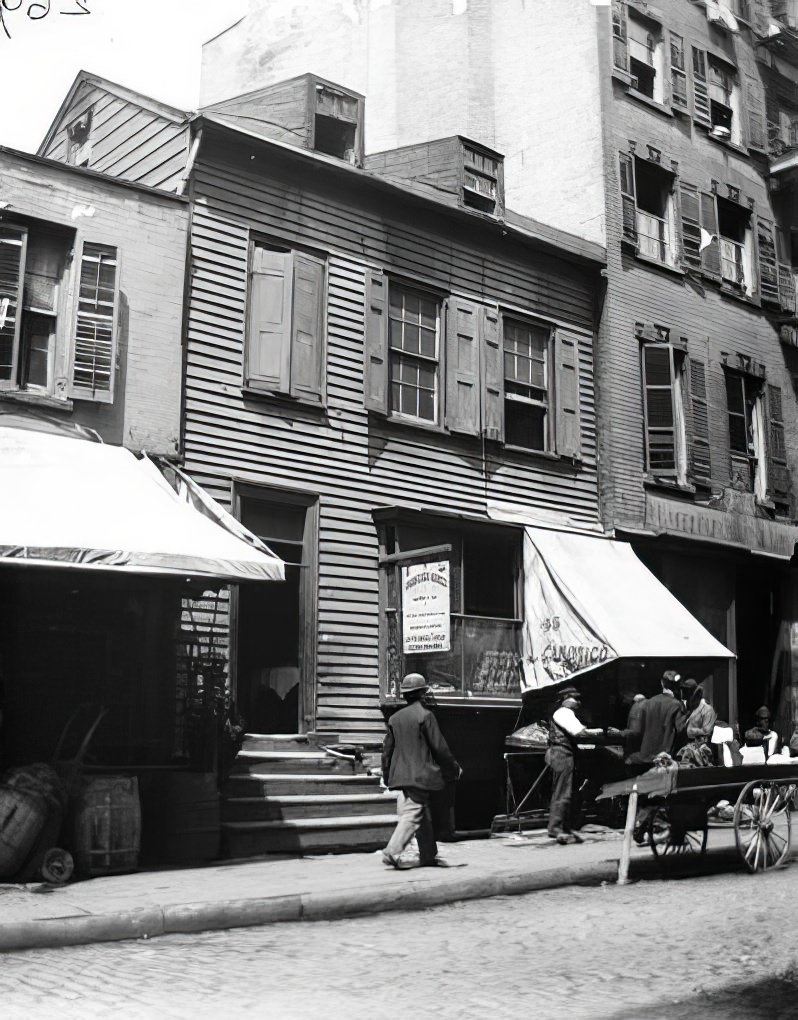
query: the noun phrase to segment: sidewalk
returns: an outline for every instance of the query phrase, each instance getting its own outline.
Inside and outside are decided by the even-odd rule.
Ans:
[[[301,858],[264,858],[224,862],[204,867],[145,872],[89,880],[62,887],[33,884],[25,886],[0,885],[0,951],[90,943],[290,921],[330,919],[402,909],[420,909],[453,901],[524,893],[570,885],[616,881],[622,834],[606,830],[584,833],[583,845],[558,846],[540,832],[440,845],[441,855],[458,868],[399,870],[385,868],[378,854],[329,855]],[[633,848],[631,878],[657,874],[649,849]],[[728,829],[710,832],[710,857],[724,856],[733,837]]]

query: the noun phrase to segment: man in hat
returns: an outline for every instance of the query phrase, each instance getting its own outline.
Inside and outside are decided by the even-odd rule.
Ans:
[[[673,755],[679,729],[688,713],[675,693],[681,678],[677,671],[667,670],[661,677],[661,692],[642,702],[642,708],[633,723],[633,728],[623,731],[612,728],[608,730],[608,738],[622,740],[630,751],[626,759],[631,764],[650,763],[656,755],[664,751]]]
[[[553,714],[549,734],[545,762],[552,770],[553,784],[549,812],[548,835],[562,844],[580,841],[571,832],[571,804],[573,795],[575,759],[579,743],[593,743],[596,736],[603,736],[603,729],[588,729],[579,719],[577,713],[581,707],[579,691],[573,687],[567,687],[559,692],[560,704]]]
[[[748,747],[760,746],[764,748],[766,759],[777,752],[779,737],[777,732],[772,729],[770,710],[764,705],[757,710],[755,717],[756,722],[754,727],[745,732],[745,742]]]
[[[433,714],[424,705],[423,698],[429,688],[422,674],[410,673],[401,682],[401,693],[408,705],[391,716],[383,746],[382,761],[383,778],[388,788],[398,791],[397,825],[382,855],[383,863],[400,868],[400,856],[415,835],[418,844],[420,866],[446,866],[446,862],[438,857],[430,808],[431,792],[442,790],[446,782],[460,778],[462,770],[449,749]]]
[[[687,715],[682,715],[679,721],[679,729],[685,731],[688,741],[696,743],[708,743],[712,734],[717,718],[717,714],[712,706],[706,700],[703,695],[703,687],[690,677],[681,682],[681,694]]]

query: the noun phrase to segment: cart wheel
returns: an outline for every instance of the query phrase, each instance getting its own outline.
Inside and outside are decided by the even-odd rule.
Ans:
[[[764,871],[782,864],[789,854],[791,831],[791,803],[795,791],[792,787],[765,780],[749,782],[743,789],[736,803],[734,813],[734,826],[737,849],[743,861],[751,872]]]
[[[56,884],[62,884],[67,882],[72,876],[74,869],[74,860],[68,851],[55,847],[47,850],[44,856],[41,866],[41,874],[44,881]]]
[[[703,855],[706,851],[708,832],[707,828],[685,831],[678,830],[672,824],[666,808],[660,806],[652,813],[647,829],[648,843],[654,857],[658,859],[665,856],[688,855]]]

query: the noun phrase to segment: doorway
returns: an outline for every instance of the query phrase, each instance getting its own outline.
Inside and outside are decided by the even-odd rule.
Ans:
[[[237,705],[249,732],[265,734],[301,733],[312,727],[315,721],[315,657],[317,506],[316,498],[240,485],[236,491],[238,515],[242,523],[270,547],[285,563],[285,582],[243,585],[239,587],[235,612],[235,669]]]

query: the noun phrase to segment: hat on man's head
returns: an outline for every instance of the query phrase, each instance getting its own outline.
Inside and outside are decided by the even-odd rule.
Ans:
[[[669,687],[672,687],[678,683],[680,679],[680,674],[673,670],[666,670],[662,676],[662,682]]]
[[[419,673],[410,673],[405,676],[402,681],[400,690],[403,695],[410,692],[428,689],[428,685],[423,675]]]
[[[765,706],[761,706],[755,714],[755,718],[760,718],[765,717],[770,718],[771,714],[770,710]]]
[[[581,695],[578,689],[572,686],[568,686],[563,688],[558,692],[558,696],[561,701],[570,698],[581,699]]]
[[[682,690],[686,690],[692,692],[696,690],[699,686],[696,680],[692,678],[688,678],[680,681],[680,686]]]

